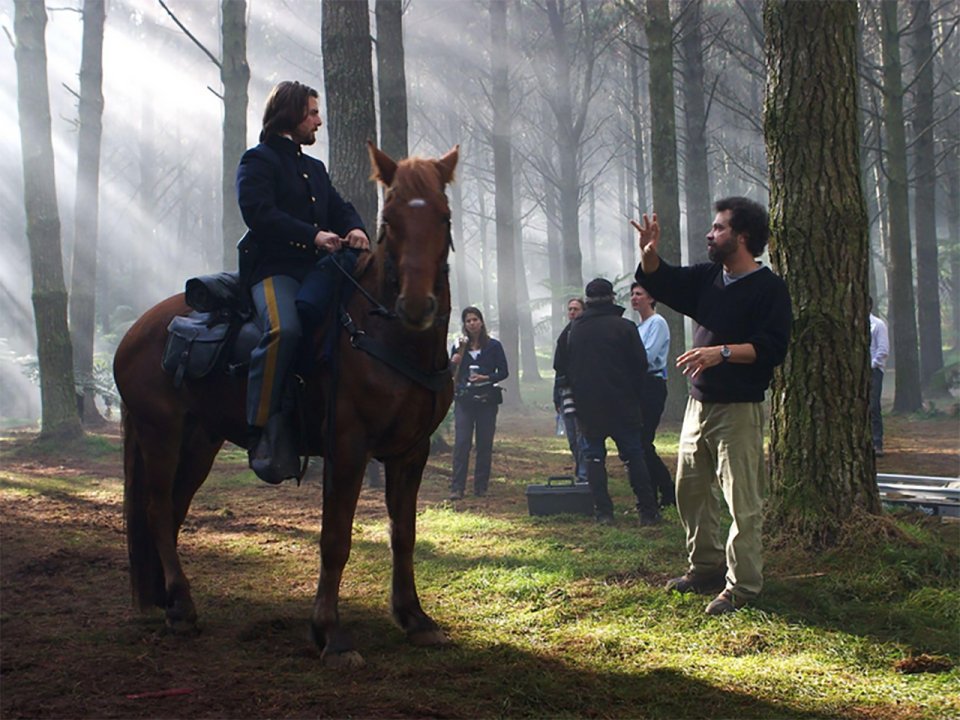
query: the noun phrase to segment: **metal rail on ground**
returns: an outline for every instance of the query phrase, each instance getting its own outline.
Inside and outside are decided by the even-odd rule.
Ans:
[[[885,503],[908,506],[931,515],[954,517],[960,517],[960,478],[951,478],[877,473],[877,482],[881,498]]]

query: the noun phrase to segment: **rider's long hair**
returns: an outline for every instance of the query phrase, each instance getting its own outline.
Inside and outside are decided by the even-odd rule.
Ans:
[[[260,136],[260,142],[264,142],[268,137],[292,132],[307,116],[308,101],[310,97],[319,98],[318,93],[315,89],[295,81],[283,81],[273,88],[267,100],[265,105]]]

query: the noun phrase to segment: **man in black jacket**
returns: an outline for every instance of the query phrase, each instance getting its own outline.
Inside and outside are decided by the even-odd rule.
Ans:
[[[686,532],[689,566],[687,574],[671,580],[666,587],[681,592],[721,592],[705,609],[711,616],[731,612],[758,596],[762,586],[761,521],[765,465],[763,439],[763,398],[776,366],[785,360],[791,327],[791,302],[785,282],[755,260],[763,253],[768,237],[767,210],[747,198],[733,197],[715,203],[717,213],[707,240],[709,262],[687,267],[672,267],[658,257],[659,227],[654,213],[652,224],[645,214],[643,226],[633,223],[640,233],[641,263],[635,278],[654,298],[697,322],[692,349],[677,357],[677,365],[690,380],[691,388],[680,438],[676,489],[678,513]],[[725,547],[720,536],[721,509],[713,490],[718,481],[733,520]]]
[[[323,162],[302,153],[301,146],[313,144],[321,123],[316,90],[296,82],[284,81],[273,89],[265,106],[260,144],[244,153],[237,172],[236,185],[241,214],[250,231],[244,241],[244,247],[254,247],[252,268],[242,253],[241,262],[264,333],[261,342],[252,354],[248,380],[247,409],[250,466],[263,481],[278,483],[297,474],[298,466],[295,447],[291,454],[281,412],[283,390],[302,332],[295,301],[302,283],[320,258],[345,246],[358,249],[369,249],[369,240],[357,211],[333,188]]]
[[[567,378],[571,386],[581,432],[581,452],[595,504],[597,523],[609,525],[613,523],[613,505],[608,491],[605,440],[611,436],[617,445],[619,457],[626,464],[630,483],[635,494],[640,525],[655,525],[661,520],[643,453],[641,403],[643,383],[647,373],[646,353],[634,323],[622,317],[624,308],[614,304],[613,284],[599,277],[586,286],[587,309],[569,326],[569,339],[565,347],[558,346],[555,362],[556,371]]]

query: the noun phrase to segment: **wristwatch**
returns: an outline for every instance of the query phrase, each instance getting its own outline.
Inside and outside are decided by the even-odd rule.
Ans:
[[[720,352],[723,363],[727,361],[732,357],[732,351],[728,346],[724,345],[721,348]]]

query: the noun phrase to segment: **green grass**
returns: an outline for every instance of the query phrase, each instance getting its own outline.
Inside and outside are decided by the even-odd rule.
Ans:
[[[369,665],[347,673],[322,668],[315,656],[290,641],[301,642],[315,587],[318,525],[297,511],[319,499],[318,488],[266,488],[244,470],[245,452],[229,446],[218,462],[215,480],[201,489],[181,539],[201,618],[209,621],[216,640],[204,660],[250,681],[268,666],[274,704],[260,714],[224,704],[214,715],[307,716],[571,717],[944,718],[960,715],[960,668],[939,674],[903,675],[895,670],[896,662],[924,652],[960,663],[960,570],[957,525],[943,525],[907,512],[893,516],[902,538],[863,538],[863,544],[806,555],[786,549],[766,553],[766,589],[756,604],[732,616],[712,618],[702,612],[708,598],[665,593],[663,581],[684,569],[683,532],[672,509],[665,526],[639,529],[631,516],[619,514],[615,527],[598,527],[583,516],[530,517],[525,510],[523,488],[567,462],[566,438],[497,437],[498,476],[486,501],[445,502],[445,457],[433,459],[422,487],[415,569],[421,602],[453,641],[443,649],[410,647],[387,619],[391,561],[386,513],[362,512],[355,522],[352,553],[344,575],[340,613]],[[26,497],[84,500],[107,492],[116,506],[121,482],[4,472],[1,488],[5,504]],[[70,655],[89,663],[106,656],[163,658],[162,650],[141,639],[152,637],[150,627],[129,624],[117,630],[92,630],[71,638]],[[611,490],[619,512],[631,506],[626,480],[611,445]],[[87,534],[64,530],[60,541],[72,549],[95,542]],[[676,451],[677,433],[663,433],[657,444],[667,455]],[[3,616],[5,628],[24,619],[25,608]]]

